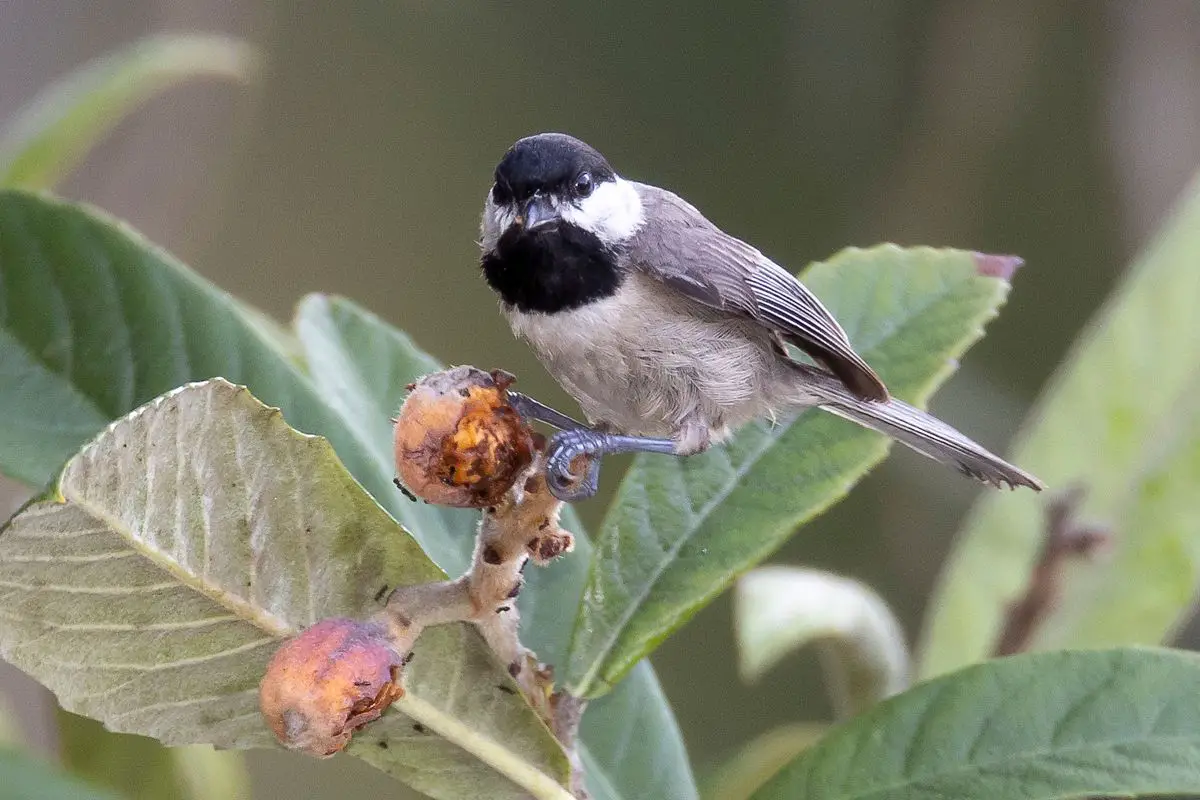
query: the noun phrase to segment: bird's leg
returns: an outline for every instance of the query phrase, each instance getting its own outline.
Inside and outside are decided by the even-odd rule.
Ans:
[[[563,431],[572,430],[587,429],[588,426],[522,393],[509,391],[507,395],[508,402],[521,416],[529,420],[539,421]]]
[[[563,431],[575,431],[592,432],[591,428],[567,415],[525,394],[511,391],[506,394],[509,404],[525,419],[544,423]],[[548,471],[548,480],[553,494],[561,499],[560,492],[578,495],[577,500],[595,495],[599,485],[600,458],[597,456],[590,459],[587,473],[572,492],[569,487],[577,481],[576,477],[570,469],[571,458],[567,458],[564,476],[556,480],[554,471]],[[552,452],[554,438],[546,451]]]
[[[551,492],[559,499],[567,502],[585,499],[594,495],[598,490],[600,458],[605,455],[620,453],[652,453],[685,456],[701,453],[710,447],[712,439],[709,426],[698,420],[686,420],[673,438],[642,437],[612,433],[606,430],[586,428],[562,431],[552,437],[547,447],[547,479]],[[574,459],[582,455],[591,456],[591,465],[587,476],[579,481],[571,468]]]
[[[560,500],[570,502],[589,498],[598,492],[601,459],[604,455],[643,452],[664,454],[691,455],[707,450],[711,440],[707,426],[690,422],[684,424],[675,438],[640,437],[609,432],[602,423],[592,428],[522,393],[508,392],[508,399],[511,406],[526,419],[540,421],[560,430],[548,442],[546,464],[547,480],[552,494]],[[572,471],[572,462],[582,456],[590,457],[587,474],[581,478]]]
[[[566,503],[589,498],[597,492],[601,456],[610,454],[646,452],[652,453],[676,454],[676,443],[675,439],[642,437],[618,434],[587,428],[560,431],[552,437],[547,447],[546,471],[549,488],[553,495]],[[580,480],[572,470],[572,461],[581,456],[591,456],[591,464],[587,476]]]

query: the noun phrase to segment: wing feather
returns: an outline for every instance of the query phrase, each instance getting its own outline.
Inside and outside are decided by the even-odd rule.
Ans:
[[[705,305],[752,320],[781,335],[827,368],[853,393],[864,400],[888,400],[888,390],[867,363],[854,350],[844,330],[819,300],[795,277],[748,244],[721,231],[690,204],[670,192],[642,184],[636,185],[648,213],[659,224],[644,227],[630,244],[629,255],[631,266],[660,280],[672,288]]]

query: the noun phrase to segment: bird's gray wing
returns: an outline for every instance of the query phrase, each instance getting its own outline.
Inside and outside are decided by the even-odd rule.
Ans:
[[[644,226],[630,243],[628,257],[631,267],[656,278],[673,289],[705,305],[753,320],[776,332],[830,370],[852,392],[861,399],[886,400],[889,394],[881,380],[854,350],[844,330],[818,299],[795,277],[748,244],[721,231],[690,204],[668,191],[637,183],[647,217],[656,223]]]

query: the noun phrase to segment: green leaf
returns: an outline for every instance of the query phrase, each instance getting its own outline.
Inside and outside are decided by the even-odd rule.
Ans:
[[[815,410],[784,418],[774,427],[765,422],[749,425],[727,444],[690,459],[640,456],[628,472],[601,528],[566,672],[567,685],[581,695],[599,695],[741,573],[776,550],[797,526],[839,500],[887,451],[885,438]],[[809,269],[803,279],[842,323],[861,354],[874,366],[897,397],[920,405],[953,370],[956,358],[982,334],[982,324],[996,313],[1008,290],[1005,281],[983,275],[993,261],[968,252],[887,246],[864,250],[852,249]]]
[[[1200,520],[1195,511],[1195,472],[1200,453],[1200,361],[1200,317],[1195,307],[1200,291],[1200,186],[1197,182],[1176,215],[1130,269],[1128,275],[1084,333],[1030,415],[1015,449],[1016,460],[1058,489],[1078,484],[1088,491],[1080,512],[1081,519],[1106,525],[1114,531],[1115,548],[1107,564],[1076,571],[1065,588],[1058,612],[1034,643],[1036,647],[1087,646],[1159,642],[1172,633],[1188,613],[1200,584]],[[1004,498],[984,497],[973,510],[957,542],[934,599],[922,649],[922,674],[935,675],[986,657],[991,651],[1009,603],[1022,592],[1043,538],[1043,503],[1028,493]]]
[[[309,374],[320,395],[351,428],[359,445],[382,469],[394,471],[392,420],[407,394],[406,386],[422,376],[442,368],[436,360],[421,350],[406,335],[344,299],[311,294],[299,304],[294,326]],[[406,502],[411,512],[422,512],[424,519],[411,521],[415,530],[427,530],[429,535],[419,537],[426,553],[450,574],[459,574],[469,566],[479,516],[475,511]],[[400,497],[394,486],[388,494]]]
[[[940,800],[969,797],[1034,800],[1102,795],[1125,796],[1200,792],[1200,659],[1189,653],[1137,649],[1024,655],[978,665],[915,687],[833,731],[789,765],[754,796],[755,800],[892,800]]]
[[[363,409],[385,425],[403,397],[403,369],[388,366],[393,361],[424,372],[423,353],[412,354],[406,337],[345,301],[305,301],[297,325],[304,349],[245,315],[243,306],[125,227],[96,212],[28,194],[0,191],[0,470],[40,486],[51,481],[62,463],[108,422],[149,399],[183,383],[219,375],[249,386],[256,396],[281,409],[292,426],[328,438],[351,473],[414,534],[446,571],[460,571],[473,544],[474,518],[407,501],[392,485],[391,434],[342,417],[344,410]],[[680,799],[696,797],[695,785],[674,720],[648,666],[645,678],[623,690],[649,711],[629,720],[616,717],[604,737],[645,736],[679,757],[644,770],[633,769],[633,761],[597,759],[626,798],[649,797],[642,788],[666,777]],[[524,639],[551,663],[563,663],[569,626],[581,597],[590,544],[581,534],[574,554],[530,575],[521,599]],[[347,365],[371,378],[388,369],[395,386],[368,382],[376,411],[348,396],[359,377],[338,378]],[[563,521],[570,530],[584,532],[569,510]],[[601,727],[586,725],[584,739],[590,741]],[[311,359],[311,378],[297,366]],[[594,704],[588,715],[601,714],[605,704]],[[465,520],[451,526],[451,515]]]
[[[440,514],[429,506],[407,502],[391,483],[395,467],[331,407],[289,354],[278,349],[279,336],[265,332],[262,320],[247,320],[243,304],[217,289],[127,227],[94,210],[19,191],[0,191],[0,471],[36,487],[51,482],[66,460],[105,425],[155,397],[185,383],[220,376],[247,386],[266,403],[281,408],[292,427],[328,438],[351,473],[384,506],[427,545],[447,536]]]
[[[152,738],[106,731],[100,722],[59,710],[59,752],[63,765],[71,774],[85,779],[91,784],[117,790],[128,800],[160,800],[164,798],[185,798],[189,800],[251,800],[250,780],[241,752],[217,751],[207,745],[167,748]]]
[[[834,708],[839,717],[854,716],[908,686],[910,662],[902,628],[886,603],[870,588],[856,581],[818,570],[775,566],[755,569],[737,581],[734,610],[740,672],[746,681],[756,681],[787,654],[809,643],[817,644]]]
[[[591,703],[584,714],[581,730],[581,755],[592,800],[641,800],[648,797],[657,800],[696,800],[699,796],[679,727],[655,674],[648,662],[643,662],[611,693]]]
[[[170,745],[205,743],[234,748],[271,746],[274,742],[258,711],[257,685],[279,640],[325,617],[365,615],[376,609],[378,588],[444,578],[415,541],[354,483],[324,438],[301,435],[244,389],[219,379],[174,390],[113,424],[66,465],[54,496],[20,512],[0,538],[0,655],[51,687],[66,709],[102,720],[110,729],[152,736]],[[473,629],[456,624],[428,630],[417,643],[415,663],[406,671],[406,695],[388,715],[355,740],[349,750],[433,797],[457,798],[479,790],[496,797],[566,798],[567,763],[560,748]]]
[[[250,45],[228,37],[205,35],[150,36],[125,49],[89,62],[43,91],[10,122],[0,138],[0,186],[50,187],[74,168],[86,155],[122,118],[151,97],[183,81],[198,77],[217,77],[246,82],[257,70],[257,54]]]
[[[379,451],[379,458],[391,458],[391,430],[389,420],[406,394],[405,385],[442,366],[416,346],[409,337],[345,298],[310,294],[299,306],[295,324],[314,380],[329,403],[362,428],[359,438]],[[648,797],[685,800],[698,796],[678,727],[651,667],[645,663],[611,695],[591,705],[585,714],[581,735],[586,776],[595,800]],[[557,665],[565,655],[571,626],[580,600],[592,545],[572,508],[565,508],[563,526],[577,534],[575,551],[544,569],[528,570],[520,601],[523,642],[534,649],[542,661]],[[462,526],[443,541],[434,543],[443,563],[465,564],[474,543],[475,514],[448,523]]]
[[[4,694],[0,694],[0,751],[11,749],[18,749],[24,746],[24,737],[8,699]]]
[[[793,723],[776,728],[757,737],[745,745],[733,756],[720,766],[706,782],[703,797],[707,800],[747,800],[771,777],[783,767],[820,740],[828,726],[811,723]]]
[[[18,753],[0,748],[0,784],[5,800],[121,800],[118,794],[96,788],[62,773],[51,766]]]

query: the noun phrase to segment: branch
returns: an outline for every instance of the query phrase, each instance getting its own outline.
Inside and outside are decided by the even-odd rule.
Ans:
[[[281,647],[269,666],[259,691],[263,713],[282,744],[317,755],[327,755],[344,748],[356,730],[380,717],[390,704],[403,695],[403,673],[413,646],[425,628],[455,622],[472,623],[564,746],[572,767],[571,789],[576,798],[587,798],[575,740],[585,703],[564,693],[553,693],[552,673],[520,642],[518,600],[524,581],[522,573],[530,560],[542,567],[574,548],[574,536],[558,526],[562,502],[552,495],[546,482],[544,442],[508,403],[506,390],[514,378],[503,372],[485,373],[472,367],[459,367],[430,375],[413,385],[395,423],[395,447],[399,488],[409,496],[447,505],[483,509],[469,571],[457,579],[398,587],[391,592],[383,610],[366,620],[324,619]],[[331,710],[327,697],[351,698]]]
[[[1058,606],[1061,599],[1065,570],[1072,561],[1094,559],[1111,541],[1111,532],[1097,525],[1080,524],[1076,515],[1087,491],[1082,487],[1077,486],[1050,500],[1046,507],[1044,542],[1023,595],[1009,606],[1002,630],[994,650],[994,656],[1004,656],[1026,651],[1037,632]]]
[[[485,508],[480,524],[472,564],[468,571],[457,580],[401,587],[391,593],[383,614],[398,641],[414,640],[425,627],[459,621],[473,623],[547,723],[551,723],[548,673],[518,640],[519,618],[517,600],[524,583],[522,574],[529,560],[542,567],[574,548],[574,536],[558,526],[562,503],[549,492],[545,479],[543,456],[539,455],[496,505]]]

